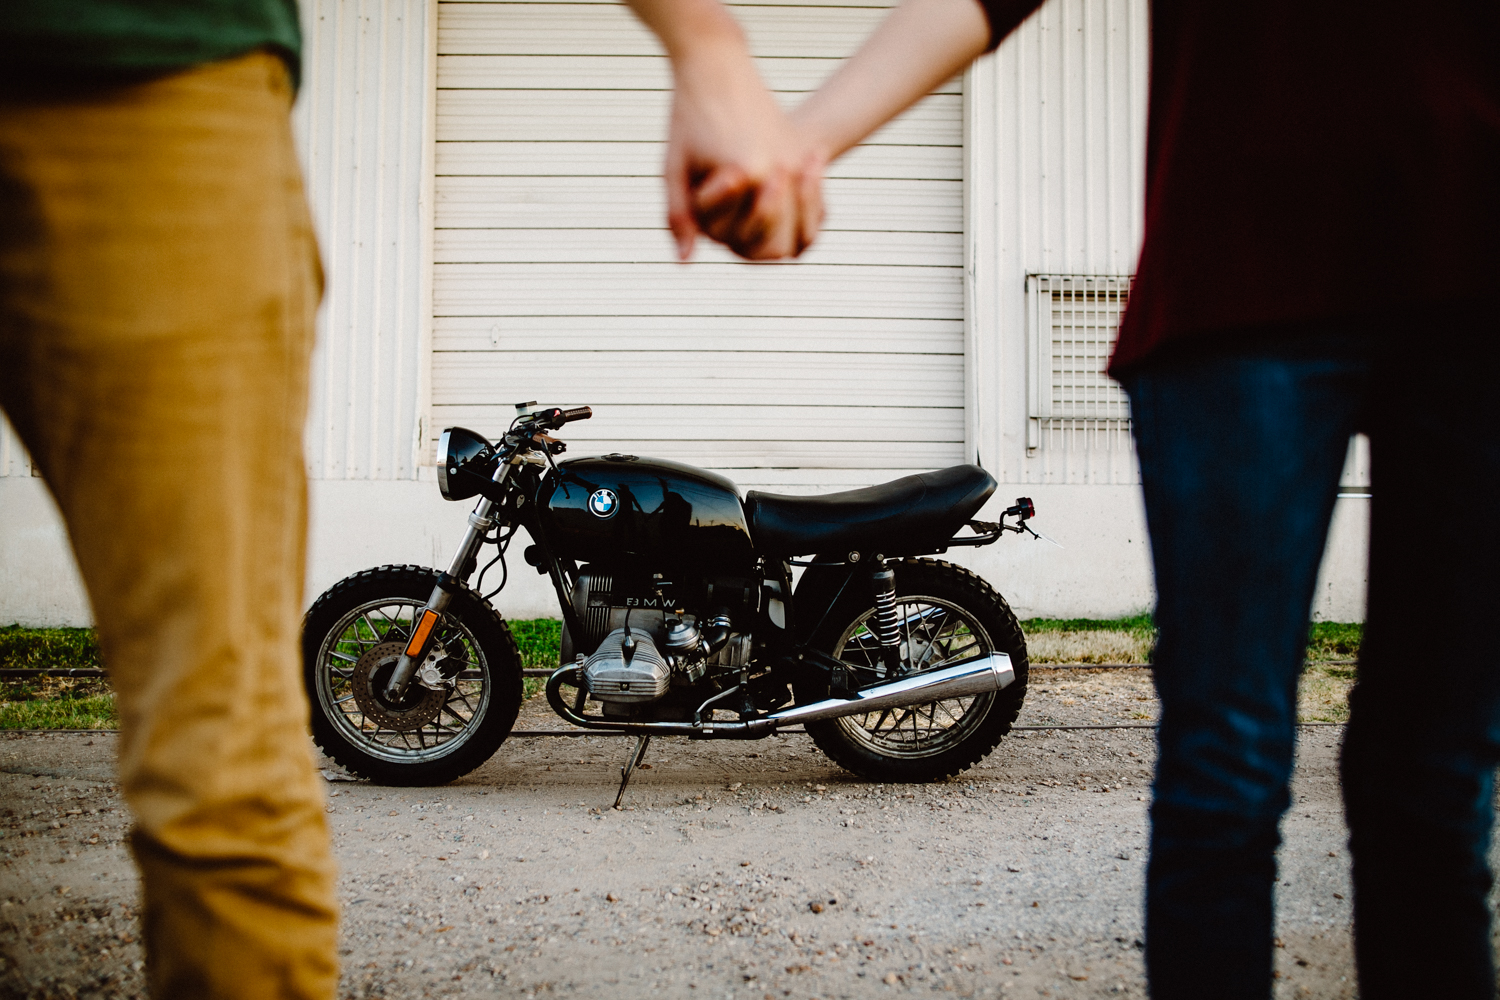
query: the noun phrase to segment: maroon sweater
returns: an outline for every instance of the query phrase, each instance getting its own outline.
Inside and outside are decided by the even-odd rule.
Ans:
[[[1377,317],[1399,307],[1494,296],[1500,289],[1500,1],[1440,0],[1398,5],[1390,0],[1153,0],[1144,241],[1135,283],[1110,370],[1116,374],[1172,343],[1234,343],[1237,330],[1328,319]],[[1036,0],[982,0],[995,44],[1040,5]]]

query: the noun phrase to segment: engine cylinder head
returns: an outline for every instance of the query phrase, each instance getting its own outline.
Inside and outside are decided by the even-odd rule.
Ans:
[[[658,650],[649,633],[632,628],[630,633],[635,647],[627,659],[624,647],[626,631],[622,627],[609,633],[585,663],[583,670],[585,683],[593,697],[603,702],[629,704],[645,703],[660,699],[668,690],[671,674],[667,661]]]

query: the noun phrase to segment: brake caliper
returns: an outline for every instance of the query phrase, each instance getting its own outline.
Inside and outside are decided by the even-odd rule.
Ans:
[[[415,680],[426,688],[437,691],[447,691],[450,676],[457,672],[446,673],[439,664],[447,658],[447,653],[441,643],[435,643],[416,672]]]

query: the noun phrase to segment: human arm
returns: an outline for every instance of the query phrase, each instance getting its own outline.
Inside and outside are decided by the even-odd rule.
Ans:
[[[821,164],[814,164],[759,76],[740,27],[719,0],[627,0],[637,15],[660,39],[672,62],[674,93],[665,176],[668,198],[668,220],[682,260],[688,259],[700,231],[727,244],[747,257],[770,258],[795,255],[809,244],[821,221]]]
[[[802,141],[831,162],[961,69],[987,49],[992,36],[986,9],[974,0],[904,0],[841,68],[795,111],[792,117]]]

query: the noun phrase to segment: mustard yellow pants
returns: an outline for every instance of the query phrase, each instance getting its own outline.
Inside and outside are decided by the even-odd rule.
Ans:
[[[331,998],[336,985],[337,908],[323,792],[312,762],[297,643],[304,567],[306,488],[301,440],[308,387],[308,359],[322,278],[289,127],[290,88],[283,64],[260,53],[155,79],[125,83],[0,89],[0,401],[61,508],[89,597],[121,712],[120,780],[136,821],[131,844],[142,874],[149,984],[156,998]]]

